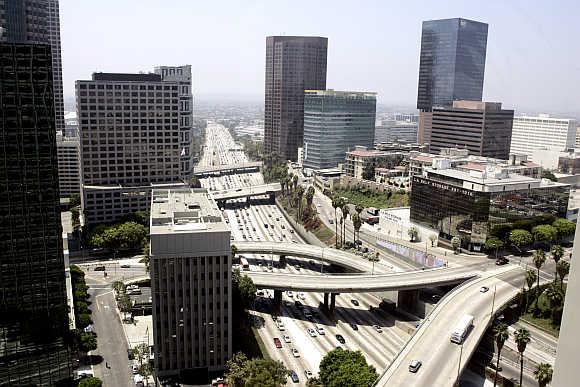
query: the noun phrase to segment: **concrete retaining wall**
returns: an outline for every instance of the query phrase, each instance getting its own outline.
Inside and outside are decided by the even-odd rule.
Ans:
[[[281,204],[278,197],[276,197],[276,203],[283,215],[290,224],[300,236],[303,239],[309,244],[321,247],[326,247],[328,246],[318,239],[314,234],[307,230],[300,224],[291,216],[287,213]]]

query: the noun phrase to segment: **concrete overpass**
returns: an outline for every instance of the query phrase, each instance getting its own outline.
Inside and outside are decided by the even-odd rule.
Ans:
[[[281,191],[281,187],[280,183],[272,183],[270,184],[258,185],[256,186],[241,188],[219,191],[213,192],[213,198],[218,202],[234,199],[247,198],[256,196],[269,195],[273,195],[276,193]]]
[[[467,267],[459,267],[455,268],[443,268],[371,275],[371,273],[343,275],[310,275],[264,272],[243,272],[253,280],[257,288],[264,288],[278,290],[306,291],[332,293],[357,293],[376,292],[396,290],[412,290],[458,284],[479,275],[480,270]]]
[[[458,287],[445,296],[386,370],[380,377],[374,386],[453,386],[475,351],[480,341],[496,314],[506,307],[521,290],[525,277],[523,269],[514,265],[504,267],[483,272],[476,278]],[[474,315],[473,328],[461,346],[450,342],[451,330],[464,313]],[[412,360],[421,360],[422,366],[417,373],[408,372],[408,366]],[[487,286],[490,290],[484,293],[480,292],[482,286]]]
[[[226,173],[231,173],[247,171],[258,171],[261,166],[262,166],[262,162],[246,162],[248,163],[243,163],[232,165],[203,166],[198,166],[194,167],[193,175],[200,177],[214,175],[220,175]]]

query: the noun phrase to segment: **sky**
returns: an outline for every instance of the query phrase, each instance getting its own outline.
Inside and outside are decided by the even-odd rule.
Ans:
[[[94,71],[113,72],[148,72],[158,65],[192,64],[194,94],[196,98],[224,97],[262,101],[264,92],[265,40],[269,35],[308,35],[329,37],[327,87],[338,90],[375,91],[381,104],[415,107],[416,101],[421,31],[421,21],[426,20],[460,17],[489,23],[484,92],[484,100],[503,102],[505,107],[521,112],[571,113],[580,115],[580,36],[579,7],[574,0],[488,0],[484,1],[420,0],[347,1],[337,0],[247,0],[233,1],[205,0],[60,0],[61,34],[64,88],[65,97],[74,97],[74,81],[80,79],[89,79]]]

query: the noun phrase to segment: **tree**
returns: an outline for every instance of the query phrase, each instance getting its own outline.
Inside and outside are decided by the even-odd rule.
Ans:
[[[133,304],[130,298],[126,293],[122,293],[119,297],[118,303],[118,307],[120,311],[124,313],[128,313],[132,311]]]
[[[557,265],[556,269],[561,281],[561,290],[563,287],[563,281],[568,274],[569,274],[570,268],[570,263],[566,261],[559,261]]]
[[[558,233],[556,228],[550,225],[539,225],[532,228],[532,234],[535,241],[549,243],[556,240]]]
[[[257,288],[250,277],[245,275],[240,278],[238,285],[239,290],[242,301],[244,303],[244,307],[248,307],[255,300]]]
[[[242,387],[247,376],[248,359],[244,353],[240,352],[237,352],[227,361],[226,366],[227,370],[226,375],[227,380],[229,384],[233,387]]]
[[[532,286],[536,283],[537,277],[536,273],[532,270],[527,270],[526,273],[526,283],[528,287],[528,291],[526,294],[526,310],[528,309],[529,303],[528,294],[530,294],[532,290]]]
[[[492,238],[487,239],[485,243],[485,249],[488,251],[495,251],[495,258],[497,259],[498,250],[504,246],[504,242],[499,239],[495,237],[490,237]]]
[[[374,273],[374,269],[375,263],[380,261],[380,256],[379,252],[377,252],[374,254],[369,256],[368,259],[368,260],[372,262],[373,266],[372,265],[372,270],[371,275],[375,274]]]
[[[338,248],[339,237],[338,236],[338,223],[337,210],[342,204],[342,199],[336,195],[335,194],[332,198],[332,205],[334,209],[335,215],[335,234],[336,238],[335,243],[335,247]]]
[[[142,250],[143,258],[138,262],[144,263],[145,265],[146,272],[149,273],[150,271],[150,243],[151,242],[147,241]]]
[[[96,334],[91,332],[82,332],[79,336],[79,348],[82,352],[87,353],[90,351],[98,349],[97,348],[97,341]]]
[[[522,386],[523,376],[524,354],[527,345],[531,340],[531,336],[528,330],[524,328],[520,328],[514,332],[514,339],[517,345],[517,348],[520,355],[520,378],[519,385]]]
[[[312,207],[313,199],[315,192],[314,187],[310,185],[306,191],[305,196],[308,207],[309,208],[311,208]]]
[[[499,224],[495,226],[494,226],[491,231],[489,235],[494,236],[503,241],[507,241],[509,237],[511,232],[514,228],[511,225],[507,224]]]
[[[76,207],[80,205],[81,203],[81,201],[80,194],[76,193],[72,194],[71,194],[69,198],[69,203],[71,207]]]
[[[148,386],[148,377],[153,373],[149,364],[150,353],[150,349],[148,345],[144,343],[136,345],[132,350],[134,356],[139,362],[139,374],[141,374],[146,381]]]
[[[555,220],[552,224],[553,227],[557,230],[558,236],[560,239],[570,235],[574,234],[576,225],[572,222],[568,220],[563,218],[560,218]]]
[[[509,237],[509,242],[520,250],[522,247],[530,245],[533,241],[532,234],[526,230],[520,229],[515,229],[510,232]]]
[[[297,175],[293,175],[292,180],[293,187],[294,191],[296,190],[298,183],[298,177]]]
[[[557,318],[559,308],[561,308],[564,302],[564,293],[554,284],[552,284],[546,288],[545,293],[547,299],[549,303],[551,311],[552,322],[557,325],[556,316]]]
[[[102,386],[102,382],[99,378],[93,377],[88,377],[80,380],[78,387],[100,387]]]
[[[498,323],[493,331],[494,336],[496,343],[498,351],[497,357],[497,361],[494,379],[494,387],[497,385],[497,379],[500,360],[501,354],[502,349],[505,342],[509,337],[509,334],[507,325],[503,323]]]
[[[540,283],[539,285],[540,277],[540,270],[541,268],[544,264],[546,260],[545,253],[542,249],[538,249],[534,251],[532,260],[537,270],[537,284],[536,305],[536,309],[537,307],[540,294],[539,292],[540,288]]]
[[[359,216],[360,216],[362,212],[365,209],[360,205],[356,205],[355,210]]]
[[[345,350],[338,348],[327,353],[321,361],[320,366],[319,378],[322,385],[326,387],[359,386],[371,386],[379,376],[372,365],[367,364],[366,359],[360,351],[355,351]]]
[[[342,244],[344,245],[346,241],[346,220],[348,216],[349,212],[348,202],[344,201],[343,202],[343,206],[341,207],[342,219],[343,230],[342,231]]]
[[[358,213],[356,213],[352,215],[352,219],[354,231],[354,241],[356,247],[357,241],[360,237],[359,231],[362,226],[362,221]]]
[[[534,375],[537,381],[538,381],[539,387],[545,387],[552,381],[553,371],[552,367],[550,364],[546,363],[542,363],[540,364],[539,364],[534,372]]]
[[[455,254],[456,253],[457,253],[461,245],[461,240],[458,236],[454,236],[451,240],[451,244]]]
[[[144,241],[148,234],[146,227],[141,224],[134,222],[126,222],[117,226],[116,230],[118,234],[120,248],[132,249],[142,247]]]
[[[202,188],[201,183],[198,177],[196,176],[192,176],[190,180],[190,187],[193,188]]]
[[[431,247],[434,247],[435,241],[437,240],[437,236],[435,234],[431,234],[429,237],[429,239],[431,243]]]
[[[279,361],[255,358],[247,362],[247,375],[245,381],[245,386],[270,386],[274,387],[286,385],[286,379],[290,373],[283,363]]]
[[[297,200],[298,207],[296,208],[298,209],[297,214],[299,220],[301,217],[302,204],[302,200],[305,191],[303,186],[298,186],[295,192]]]
[[[75,316],[75,319],[76,327],[80,329],[83,329],[87,327],[93,322],[90,314],[84,313]]]
[[[554,182],[557,182],[557,178],[556,177],[552,172],[547,170],[543,170],[541,176],[541,178],[548,179]]]
[[[559,262],[561,258],[562,258],[564,254],[564,250],[562,246],[560,245],[554,245],[551,250],[553,260],[555,261],[556,267],[557,268]],[[558,277],[558,272],[556,269],[554,282],[556,282]]]
[[[237,255],[238,251],[237,245],[233,244],[231,246],[231,253],[232,259]]]
[[[409,228],[407,233],[410,238],[410,241],[413,242],[415,241],[418,235],[418,230],[416,229],[417,228],[413,226]]]
[[[371,163],[370,163],[366,165],[363,170],[362,177],[363,180],[370,180],[374,181],[375,179],[375,165],[374,165]]]

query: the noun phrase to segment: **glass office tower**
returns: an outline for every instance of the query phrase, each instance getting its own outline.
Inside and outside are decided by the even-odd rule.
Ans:
[[[346,152],[357,146],[372,148],[374,140],[376,111],[376,93],[324,90],[306,90],[304,97],[304,141],[303,145],[304,157],[303,166],[307,168],[318,169],[334,168],[345,161]]]
[[[66,342],[69,331],[59,194],[51,51],[50,46],[41,44],[22,44],[0,43],[0,146],[2,150],[0,168],[0,385],[58,385],[71,376],[70,354]]]

